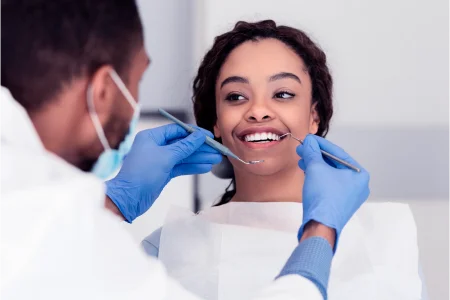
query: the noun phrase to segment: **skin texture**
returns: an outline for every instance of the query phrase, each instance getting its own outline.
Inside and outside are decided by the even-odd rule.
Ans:
[[[83,76],[78,77],[67,83],[64,89],[47,105],[41,109],[30,114],[31,119],[46,149],[56,154],[71,164],[85,171],[91,170],[97,159],[104,150],[95,130],[87,105],[87,92],[89,85],[92,85],[94,105],[108,141],[111,148],[117,148],[128,132],[133,112],[132,108],[109,75],[109,71],[113,68],[107,64],[98,68],[91,77]],[[138,86],[142,76],[149,64],[149,59],[144,48],[140,46],[134,52],[129,66],[122,76],[123,81],[136,100],[138,100]]]
[[[298,142],[289,138],[267,144],[257,144],[242,141],[241,133],[247,130],[257,130],[263,128],[273,129],[281,133],[291,132],[296,137],[303,138],[309,133],[316,134],[318,127],[318,116],[312,101],[312,84],[303,61],[296,53],[283,43],[274,39],[246,42],[234,49],[227,58],[220,71],[216,84],[216,106],[217,120],[214,130],[215,136],[221,138],[223,143],[239,156],[246,160],[264,159],[266,162],[255,165],[246,165],[231,159],[235,172],[237,192],[231,201],[266,202],[301,202],[304,174],[297,164],[299,158],[295,150]]]
[[[314,221],[310,221],[305,227],[305,229],[301,238],[299,242],[311,237],[321,237],[327,240],[327,241],[330,245],[333,249],[335,245],[336,234],[335,230],[320,223]]]

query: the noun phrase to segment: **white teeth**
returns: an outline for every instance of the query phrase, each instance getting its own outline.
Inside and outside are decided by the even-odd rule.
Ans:
[[[262,132],[264,133],[259,133],[249,134],[244,137],[244,140],[248,142],[262,142],[267,141],[267,142],[271,141],[275,141],[280,140],[279,134],[278,136],[277,134],[270,132]]]

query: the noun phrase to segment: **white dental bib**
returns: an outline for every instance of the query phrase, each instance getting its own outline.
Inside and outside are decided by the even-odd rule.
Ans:
[[[159,257],[165,265],[170,276],[174,277],[187,289],[207,299],[227,300],[250,299],[271,282],[279,273],[288,258],[298,243],[296,236],[302,220],[302,203],[260,203],[232,202],[221,206],[209,208],[198,215],[183,209],[172,209],[162,230],[159,249]],[[418,272],[418,254],[415,224],[408,206],[394,203],[370,203],[363,206],[343,230],[331,270],[328,293],[329,299],[420,299],[421,291],[421,282]]]

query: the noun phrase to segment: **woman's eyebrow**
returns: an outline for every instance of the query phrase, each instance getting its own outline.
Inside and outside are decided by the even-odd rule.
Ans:
[[[282,72],[271,76],[269,79],[269,83],[270,82],[283,79],[289,78],[294,80],[300,83],[301,85],[301,81],[300,78],[296,75],[292,73],[286,72]]]
[[[247,78],[238,76],[231,76],[222,81],[221,86],[222,89],[224,85],[231,83],[242,83],[249,84],[249,80]]]

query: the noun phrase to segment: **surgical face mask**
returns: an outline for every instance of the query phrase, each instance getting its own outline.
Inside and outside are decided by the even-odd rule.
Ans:
[[[130,151],[134,138],[138,121],[139,119],[140,109],[136,101],[116,72],[113,69],[109,74],[117,86],[134,110],[133,116],[130,122],[129,131],[124,140],[120,144],[117,150],[111,148],[103,130],[94,106],[92,86],[89,87],[88,92],[87,99],[89,112],[98,136],[104,148],[104,152],[100,156],[93,168],[92,171],[96,176],[104,180],[112,176],[120,167],[125,157]]]

